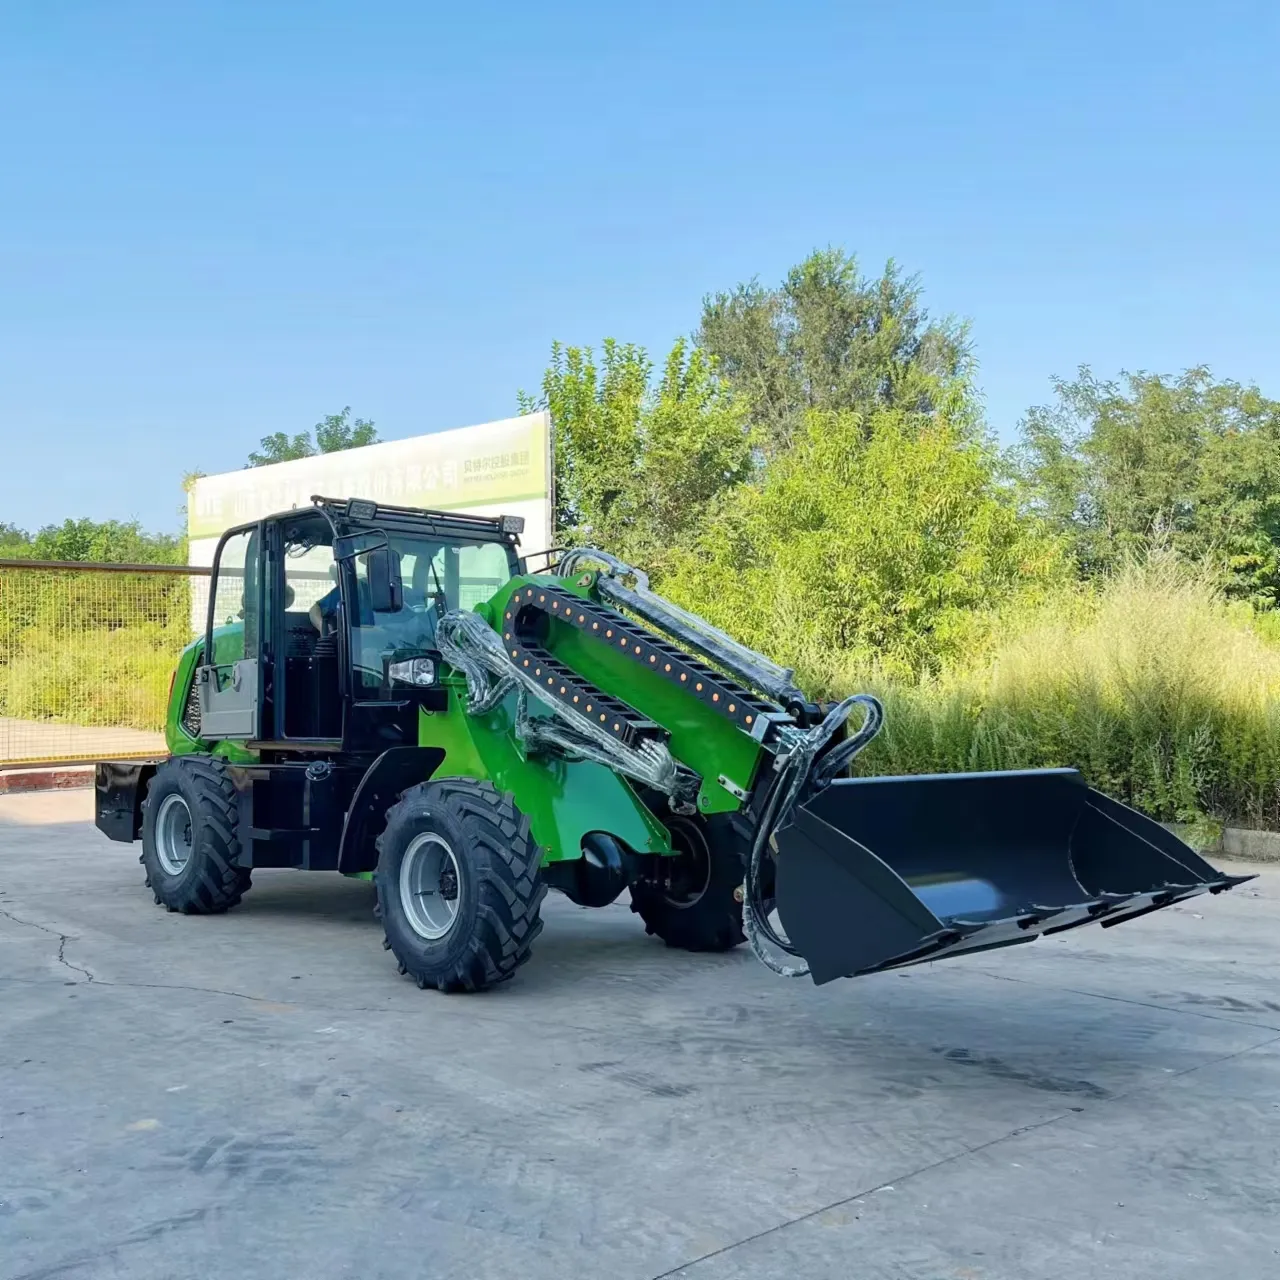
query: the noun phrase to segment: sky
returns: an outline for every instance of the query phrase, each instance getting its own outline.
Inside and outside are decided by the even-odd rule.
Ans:
[[[0,6],[0,521],[31,529],[72,516],[141,520],[148,529],[177,529],[183,473],[238,468],[265,433],[302,430],[348,404],[388,440],[512,415],[518,388],[536,389],[552,342],[639,341],[658,355],[696,327],[702,296],[753,277],[772,284],[816,246],[842,245],[873,273],[890,257],[921,278],[930,312],[970,320],[990,428],[1008,442],[1026,408],[1049,398],[1051,375],[1178,370],[1201,363],[1280,398],[1280,7],[1273,3],[861,2],[577,4],[197,0],[180,5],[129,0],[5,0]]]

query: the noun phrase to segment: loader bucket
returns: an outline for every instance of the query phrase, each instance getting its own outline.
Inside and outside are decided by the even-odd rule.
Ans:
[[[1075,769],[838,780],[797,808],[776,835],[778,915],[794,948],[808,963],[814,983],[1024,942],[1095,921],[1107,927],[1207,891],[1215,894],[1253,877],[1223,875],[1158,823],[1090,789]]]

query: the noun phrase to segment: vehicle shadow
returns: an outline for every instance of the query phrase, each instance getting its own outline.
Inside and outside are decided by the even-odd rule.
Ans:
[[[237,917],[267,916],[318,920],[375,931],[378,927],[374,912],[376,897],[372,882],[352,879],[335,874],[316,874],[285,870],[257,869],[253,875],[252,886],[236,909]]]
[[[657,939],[646,935],[639,918],[630,911],[626,894],[613,907],[581,908],[555,892],[545,898],[542,911],[544,927],[536,942],[531,962],[521,968],[517,982],[501,984],[494,992],[533,987],[548,990],[594,977],[605,985],[625,985],[638,989],[663,987],[691,973],[706,973],[725,966],[736,967],[753,961],[745,947],[721,955],[688,953],[668,948]],[[376,896],[372,883],[335,875],[303,874],[287,870],[255,870],[253,884],[234,913],[239,921],[257,920],[263,930],[285,923],[321,924],[381,942],[382,930],[375,914]]]

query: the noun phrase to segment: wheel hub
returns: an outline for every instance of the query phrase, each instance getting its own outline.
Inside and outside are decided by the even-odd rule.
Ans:
[[[415,836],[406,850],[400,866],[399,883],[400,903],[407,921],[414,932],[427,941],[440,941],[450,932],[456,923],[463,895],[463,887],[457,857],[445,839],[432,831]]]
[[[458,882],[456,872],[451,864],[440,874],[439,891],[441,899],[445,901],[455,901],[458,895]]]
[[[695,905],[706,893],[711,881],[711,860],[710,849],[704,834],[696,824],[685,820],[678,820],[669,826],[676,855],[664,860],[663,897],[672,907],[685,908]]]
[[[156,818],[155,843],[157,857],[164,872],[171,876],[181,875],[190,860],[192,849],[192,827],[190,809],[181,794],[173,793],[164,798]]]

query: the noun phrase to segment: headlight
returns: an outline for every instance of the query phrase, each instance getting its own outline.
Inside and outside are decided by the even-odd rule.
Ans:
[[[390,663],[388,669],[389,678],[394,683],[418,686],[429,686],[435,683],[436,667],[432,659],[419,657],[412,659]]]

